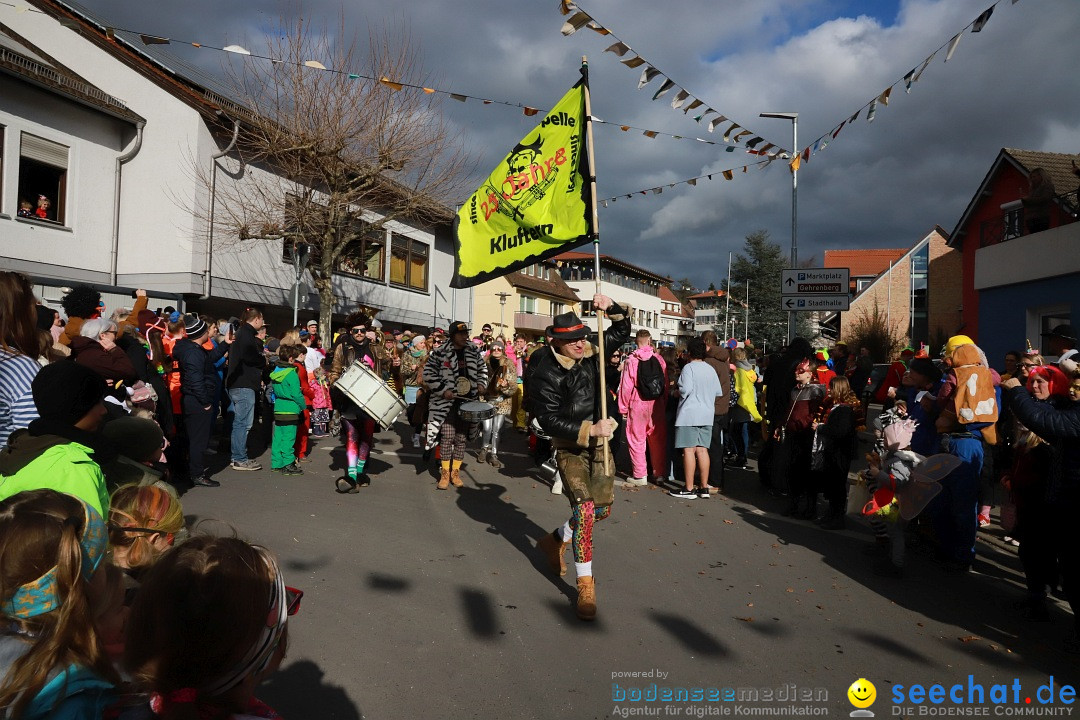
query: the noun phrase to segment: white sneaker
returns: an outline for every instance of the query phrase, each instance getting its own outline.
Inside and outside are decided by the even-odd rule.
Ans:
[[[635,477],[628,477],[625,482],[630,485],[641,486],[647,485],[647,478],[643,477],[639,478]]]
[[[414,448],[421,448],[421,438],[419,434],[415,433],[412,438]]]

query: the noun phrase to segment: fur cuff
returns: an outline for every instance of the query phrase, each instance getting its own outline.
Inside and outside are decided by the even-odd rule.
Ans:
[[[590,421],[583,421],[579,430],[577,437],[577,443],[579,447],[585,448],[589,447],[590,435],[592,424]]]

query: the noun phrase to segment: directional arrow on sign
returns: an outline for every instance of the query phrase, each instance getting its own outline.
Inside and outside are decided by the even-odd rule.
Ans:
[[[795,281],[791,278],[789,277],[786,282],[786,285],[789,287],[795,284]]]

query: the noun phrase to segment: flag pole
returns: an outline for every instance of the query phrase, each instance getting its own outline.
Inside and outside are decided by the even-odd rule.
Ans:
[[[599,242],[599,222],[597,208],[596,176],[591,111],[591,99],[588,78],[587,56],[582,56],[584,111],[586,126],[586,142],[588,161],[589,185],[591,212],[591,228],[593,237],[594,259],[595,293],[600,295],[601,287],[601,272]],[[606,371],[606,359],[603,326],[604,313],[594,308],[597,320],[598,352],[598,369],[601,398],[601,420],[608,418]],[[611,475],[610,447],[607,438],[601,438],[605,475]]]

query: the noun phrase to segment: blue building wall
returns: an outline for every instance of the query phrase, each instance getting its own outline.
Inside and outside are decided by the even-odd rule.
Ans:
[[[1038,337],[1027,337],[1028,311],[1041,307],[1060,304],[1069,306],[1071,323],[1075,328],[1080,321],[1080,273],[979,291],[978,345],[984,350],[991,365],[1000,370],[1003,365],[1004,354],[1010,350],[1024,350],[1027,338],[1037,350],[1041,348],[1042,339]]]

